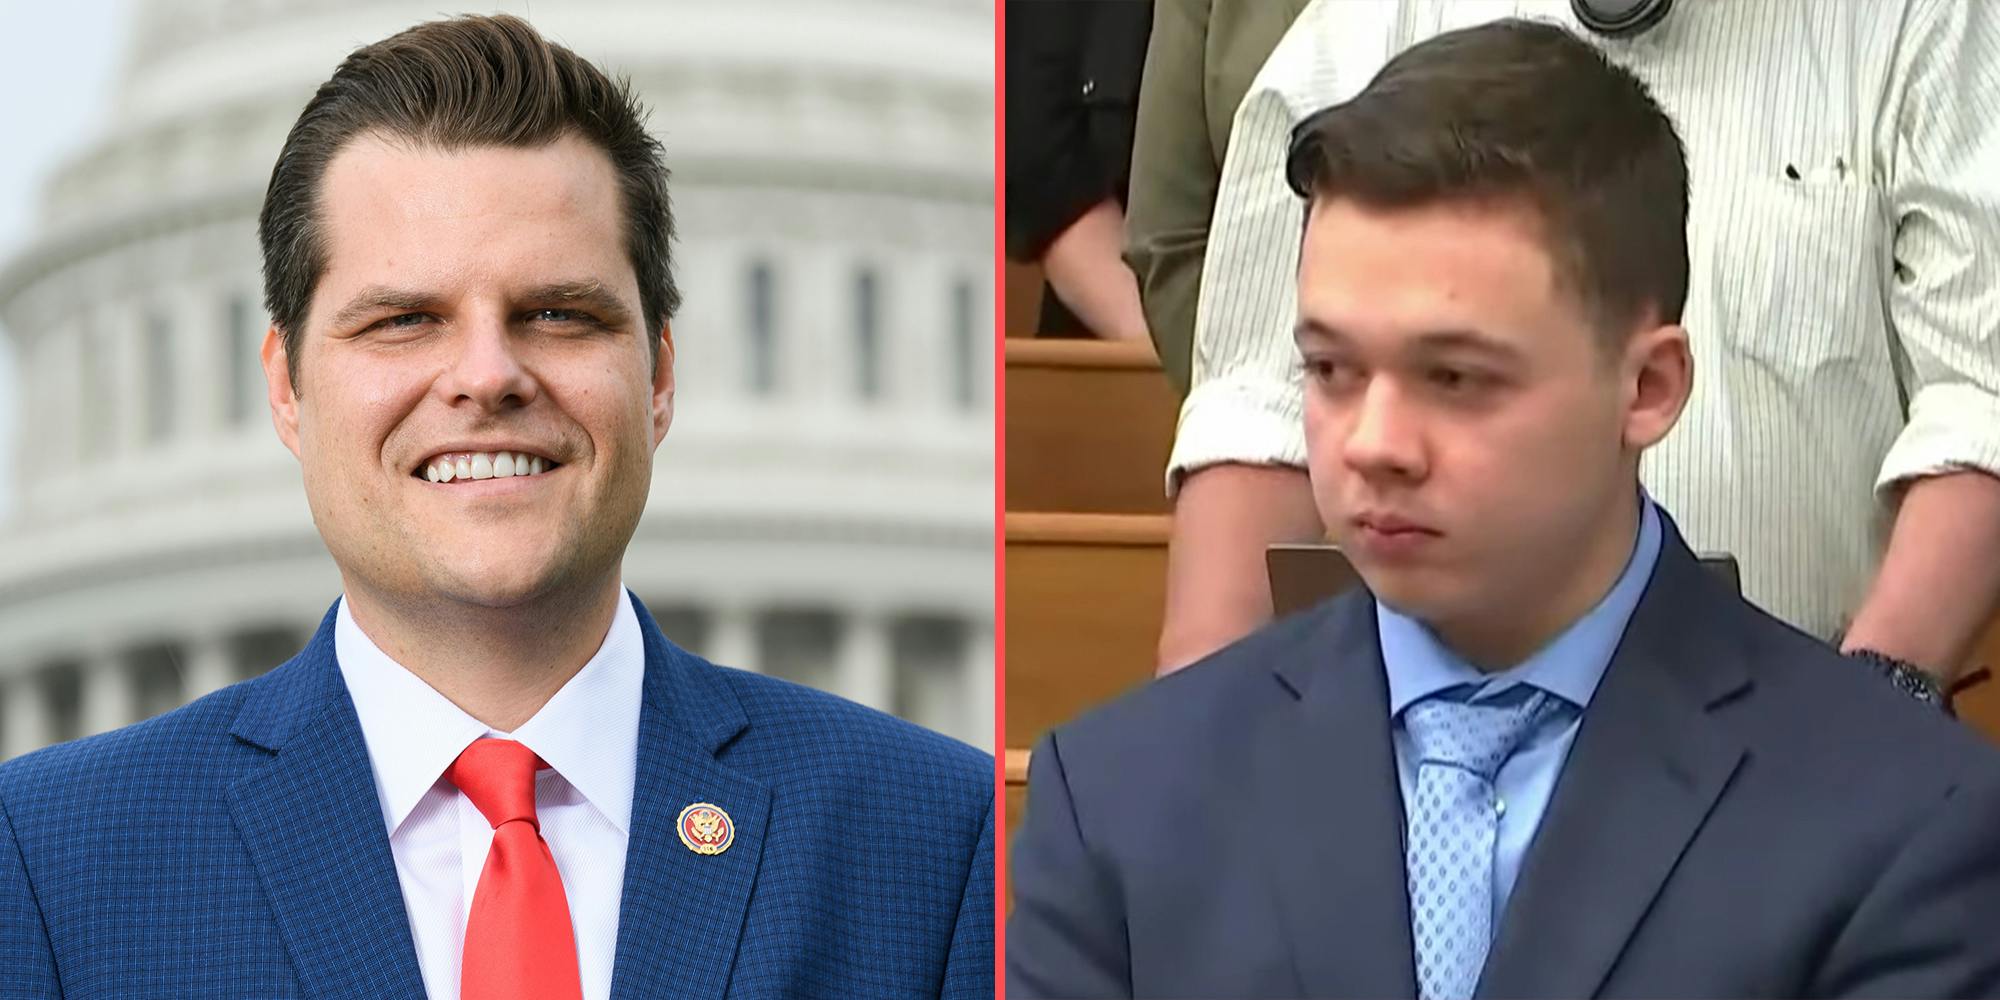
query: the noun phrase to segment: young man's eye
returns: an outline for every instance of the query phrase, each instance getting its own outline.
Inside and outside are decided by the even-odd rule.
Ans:
[[[565,323],[592,322],[591,318],[580,312],[564,309],[549,308],[534,310],[528,314],[528,319],[533,322],[550,323]]]
[[[1337,359],[1322,357],[1305,357],[1301,363],[1301,369],[1307,378],[1317,384],[1328,387],[1338,387],[1353,381],[1357,375],[1355,367]]]
[[[1427,378],[1433,386],[1447,392],[1463,392],[1477,388],[1487,383],[1486,379],[1478,372],[1467,369],[1441,366],[1431,369]]]

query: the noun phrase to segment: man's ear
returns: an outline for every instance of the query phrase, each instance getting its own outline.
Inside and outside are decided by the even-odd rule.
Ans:
[[[1694,376],[1693,363],[1686,330],[1676,323],[1643,329],[1628,341],[1621,369],[1625,398],[1624,445],[1635,451],[1641,451],[1661,441],[1675,425],[1691,394]]]
[[[675,374],[674,369],[674,346],[670,324],[664,322],[660,334],[659,352],[654,367],[652,385],[652,418],[656,448],[663,440],[672,422],[674,409]]]
[[[288,355],[283,336],[277,327],[270,326],[259,352],[267,384],[268,399],[274,427],[280,439],[297,458],[300,453],[298,426],[298,394],[291,380]]]

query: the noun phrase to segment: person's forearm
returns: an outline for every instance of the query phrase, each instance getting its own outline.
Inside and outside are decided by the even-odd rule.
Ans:
[[[1147,339],[1147,333],[1135,278],[1121,258],[1124,218],[1115,200],[1099,202],[1056,237],[1043,256],[1043,268],[1050,287],[1089,329],[1105,339]]]
[[[1159,645],[1158,673],[1164,674],[1183,667],[1269,622],[1274,612],[1264,551],[1271,543],[1321,540],[1324,533],[1305,470],[1293,467],[1226,464],[1207,467],[1189,475],[1178,492],[1170,540],[1164,622]]]
[[[1968,658],[2000,600],[2000,479],[1979,471],[1965,471],[1915,480],[1906,487],[1880,571],[1842,641],[1844,650],[1869,649],[1924,667],[1948,684],[1965,670]]]

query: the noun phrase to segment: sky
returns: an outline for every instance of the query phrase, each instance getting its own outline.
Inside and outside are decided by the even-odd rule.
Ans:
[[[66,157],[84,149],[108,118],[111,90],[128,31],[132,0],[0,0],[0,38],[10,39],[7,58],[0,60],[0,136],[5,136],[6,155],[0,155],[0,261],[11,261],[32,235],[40,188],[47,175]],[[14,363],[15,349],[11,333],[0,323],[0,521],[15,509],[16,458],[23,419]]]

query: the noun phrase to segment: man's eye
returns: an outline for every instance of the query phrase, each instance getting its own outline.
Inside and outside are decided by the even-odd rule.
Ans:
[[[1313,381],[1325,385],[1337,385],[1352,380],[1355,373],[1353,366],[1328,358],[1306,357],[1302,363],[1302,368],[1306,376]]]
[[[1474,388],[1481,383],[1476,373],[1463,369],[1447,367],[1432,368],[1429,374],[1429,381],[1436,387],[1449,392],[1460,392]]]
[[[407,313],[384,318],[369,325],[368,329],[408,329],[429,321],[431,317],[426,314],[418,313]]]
[[[565,323],[574,322],[587,322],[589,318],[580,313],[572,310],[550,308],[534,310],[528,314],[528,320],[535,322]]]

